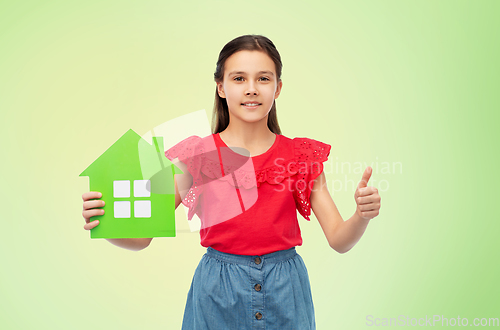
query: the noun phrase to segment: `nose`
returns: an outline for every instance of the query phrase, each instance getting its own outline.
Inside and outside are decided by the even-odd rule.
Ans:
[[[249,82],[247,89],[245,93],[247,96],[250,95],[258,95],[258,92],[255,86],[255,83],[253,82]]]

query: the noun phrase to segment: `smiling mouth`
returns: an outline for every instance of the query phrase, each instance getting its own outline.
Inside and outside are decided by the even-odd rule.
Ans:
[[[260,103],[242,103],[241,105],[248,107],[255,107],[261,105]]]

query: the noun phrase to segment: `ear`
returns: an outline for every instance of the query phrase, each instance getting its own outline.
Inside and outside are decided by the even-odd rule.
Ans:
[[[274,98],[277,99],[280,94],[282,87],[282,80],[280,79],[277,86]]]
[[[226,98],[223,88],[221,83],[217,83],[217,91],[220,97],[222,98]]]

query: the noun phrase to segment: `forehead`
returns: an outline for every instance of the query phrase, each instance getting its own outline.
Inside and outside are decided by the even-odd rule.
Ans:
[[[249,74],[256,73],[262,71],[270,71],[276,74],[275,69],[275,65],[272,59],[265,53],[261,51],[253,51],[243,50],[233,54],[226,60],[225,65],[225,75],[229,75],[230,72],[237,71],[241,71],[245,72]]]

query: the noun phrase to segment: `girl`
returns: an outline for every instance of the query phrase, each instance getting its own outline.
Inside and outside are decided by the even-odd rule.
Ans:
[[[371,168],[367,167],[354,195],[357,206],[354,215],[346,221],[342,219],[327,189],[323,167],[332,146],[309,138],[288,138],[281,134],[277,118],[276,101],[282,89],[281,73],[282,67],[280,55],[271,40],[261,35],[243,35],[227,43],[220,53],[214,76],[216,87],[212,134],[206,137],[190,136],[165,152],[166,157],[177,162],[184,174],[175,176],[176,208],[181,202],[189,208],[188,221],[196,213],[203,223],[200,231],[201,245],[208,248],[196,268],[185,306],[182,329],[316,329],[315,316],[310,284],[306,266],[294,247],[303,245],[296,210],[308,221],[312,208],[324,232],[329,245],[339,253],[345,253],[359,241],[370,219],[378,215],[381,199],[376,188],[366,186],[371,174]],[[84,227],[87,231],[98,225],[98,220],[90,222],[92,216],[103,214],[101,194],[96,191],[83,194],[83,216],[86,222]],[[152,238],[142,239],[109,239],[111,243],[127,249],[138,250],[148,247]],[[238,153],[234,147],[240,147],[249,152],[249,158]]]

